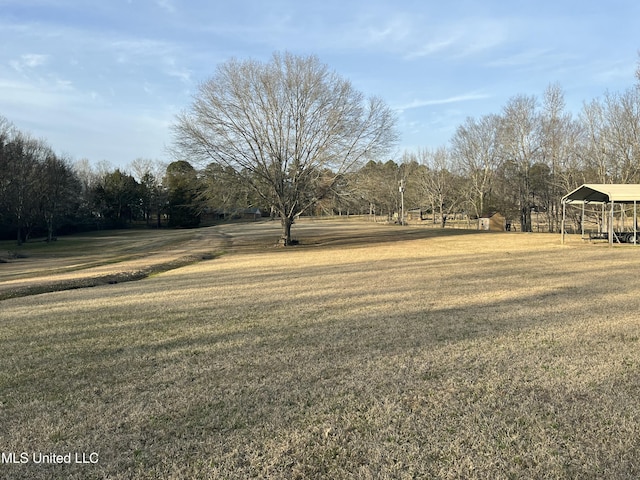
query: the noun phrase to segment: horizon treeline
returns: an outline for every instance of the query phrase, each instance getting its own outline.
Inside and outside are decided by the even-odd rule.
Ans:
[[[465,119],[445,147],[404,152],[396,158],[372,160],[345,174],[306,214],[312,215],[363,214],[390,219],[396,218],[401,210],[400,184],[404,187],[404,211],[418,210],[444,226],[447,216],[460,215],[472,218],[499,212],[522,231],[532,231],[532,212],[543,218],[546,232],[560,232],[562,196],[584,183],[640,183],[640,73],[636,73],[639,83],[623,92],[608,92],[601,98],[586,102],[577,117],[566,111],[563,90],[557,85],[549,85],[542,97],[518,95],[508,100],[499,113]],[[18,244],[35,237],[44,237],[51,242],[58,235],[98,229],[125,228],[133,225],[182,228],[199,226],[204,219],[208,224],[259,210],[267,216],[272,209],[241,180],[241,175],[229,167],[212,164],[197,169],[187,158],[164,164],[156,160],[136,158],[126,169],[116,168],[104,162],[93,165],[86,159],[74,162],[67,157],[58,155],[47,142],[20,131],[7,119],[0,117],[0,239],[16,239]]]

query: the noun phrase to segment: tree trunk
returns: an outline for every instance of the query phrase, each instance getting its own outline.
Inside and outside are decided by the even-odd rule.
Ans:
[[[291,227],[294,221],[293,217],[287,216],[282,216],[281,218],[282,232],[280,240],[280,244],[283,246],[288,246],[292,245],[291,232]]]
[[[50,243],[52,242],[54,237],[53,226],[53,216],[54,215],[51,214],[47,215],[47,222],[46,220],[47,226],[47,242]]]
[[[521,230],[523,232],[532,232],[531,223],[531,209],[529,206],[521,207],[521,220],[520,218]]]

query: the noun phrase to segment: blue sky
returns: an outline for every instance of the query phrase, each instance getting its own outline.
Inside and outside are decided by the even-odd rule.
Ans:
[[[425,0],[329,0],[306,2],[299,0],[235,0],[231,1],[121,0],[90,2],[83,0],[0,0],[0,113],[20,129],[45,140],[57,151],[75,160],[106,161],[121,168],[137,158],[172,161],[165,148],[171,144],[170,128],[176,114],[188,107],[199,83],[214,74],[216,65],[231,58],[269,60],[274,51],[289,51],[296,54],[314,54],[365,94],[379,96],[398,113],[399,151],[445,146],[465,118],[500,112],[510,97],[523,94],[541,98],[548,84],[559,84],[564,91],[568,111],[578,115],[584,102],[603,97],[606,91],[621,92],[634,85],[640,47],[640,3],[636,0],[583,1]]]

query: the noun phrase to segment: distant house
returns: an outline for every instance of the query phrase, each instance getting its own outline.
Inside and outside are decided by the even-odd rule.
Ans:
[[[260,209],[258,208],[249,208],[251,209],[246,209],[241,212],[241,217],[246,220],[254,220],[254,221],[259,219],[262,217],[262,213]]]
[[[507,224],[504,216],[497,212],[490,214],[479,217],[479,229],[487,231],[503,231],[507,230]]]

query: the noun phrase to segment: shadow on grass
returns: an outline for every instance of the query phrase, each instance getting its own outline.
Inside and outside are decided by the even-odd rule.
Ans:
[[[476,229],[442,228],[433,228],[421,226],[417,227],[385,224],[365,223],[356,224],[346,222],[342,224],[330,224],[324,225],[320,223],[304,222],[299,224],[294,224],[292,231],[293,236],[298,242],[297,246],[291,247],[324,246],[367,246],[379,244],[431,238],[454,237],[477,234],[492,234],[496,232],[483,232]]]
[[[216,258],[220,254],[203,254],[199,255],[190,255],[159,264],[152,265],[144,268],[133,270],[125,270],[110,274],[86,277],[57,281],[46,283],[37,283],[30,285],[22,286],[0,291],[0,301],[8,299],[61,291],[94,287],[104,285],[122,283],[141,280],[153,275],[158,274],[206,260],[210,260]]]
[[[39,400],[35,415],[54,435],[39,429],[32,446],[49,451],[89,447],[99,450],[103,477],[128,478],[401,478],[409,472],[413,478],[504,478],[549,478],[625,478],[637,478],[638,387],[636,370],[611,361],[605,375],[580,382],[586,375],[577,370],[608,359],[611,344],[597,343],[599,332],[558,338],[544,330],[562,326],[568,332],[583,321],[568,306],[577,294],[585,295],[585,309],[601,319],[610,304],[595,310],[596,301],[612,292],[608,284],[598,281],[593,289],[586,283],[545,290],[543,294],[524,291],[496,304],[489,294],[468,305],[427,304],[408,313],[399,309],[390,313],[374,305],[369,315],[359,317],[358,292],[349,297],[344,312],[327,310],[325,301],[313,302],[313,297],[302,299],[303,311],[283,309],[276,298],[261,302],[259,318],[250,319],[241,312],[205,311],[195,316],[189,303],[167,318],[155,320],[133,334],[130,325],[100,326],[102,333],[87,329],[79,339],[38,330],[21,339],[22,344],[55,347],[27,361],[17,356],[21,371],[34,373],[28,382],[18,377],[6,383],[15,399],[5,424],[19,432],[20,401]],[[68,471],[20,466],[16,478],[71,478],[64,474],[99,475],[93,470],[72,465]],[[612,345],[628,353],[638,350],[620,341]],[[545,305],[557,304],[560,312],[549,318]],[[405,290],[398,286],[391,296],[401,300]],[[105,344],[92,345],[93,338],[105,339]],[[533,272],[545,278],[548,269]],[[57,425],[48,416],[68,422]],[[236,301],[238,309],[252,310]],[[637,285],[624,285],[632,293]],[[617,442],[609,442],[614,429]]]
[[[366,246],[421,239],[478,234],[478,230],[417,228],[375,224],[346,222],[342,223],[329,223],[304,221],[294,227],[294,233],[298,236],[296,246],[283,247],[283,251],[317,247],[351,247]],[[38,281],[31,284],[0,290],[0,301],[8,299],[53,292],[85,288],[142,280],[152,275],[161,273],[202,261],[216,258],[223,254],[218,252],[189,255],[141,268],[131,269],[123,267],[121,271],[104,275],[87,276],[57,281]],[[271,222],[244,224],[234,224],[228,232],[225,228],[214,228],[224,250],[239,252],[263,251],[273,247],[279,231],[276,223]],[[118,232],[120,241],[128,232]],[[140,236],[140,232],[134,232],[136,236]]]

